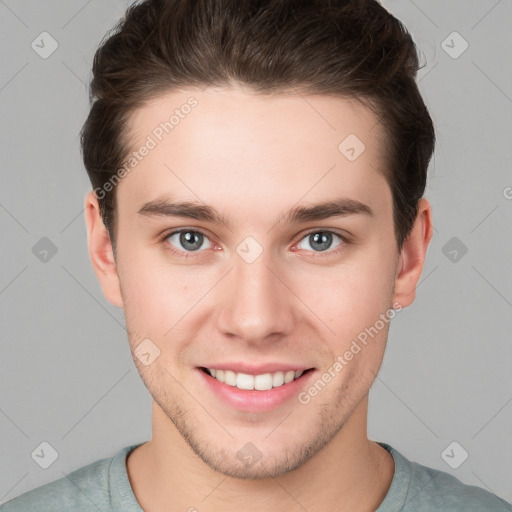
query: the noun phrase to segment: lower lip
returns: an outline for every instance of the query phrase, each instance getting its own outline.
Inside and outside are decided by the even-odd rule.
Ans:
[[[299,378],[281,386],[262,391],[258,390],[242,390],[235,386],[231,386],[221,382],[211,376],[201,369],[197,367],[200,377],[213,393],[230,406],[242,411],[253,412],[263,412],[272,410],[279,407],[292,398],[297,396],[310,380],[316,370],[310,370],[301,375]]]

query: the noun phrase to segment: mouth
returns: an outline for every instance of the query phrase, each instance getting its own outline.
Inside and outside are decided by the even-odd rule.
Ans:
[[[201,371],[210,377],[223,384],[246,391],[267,391],[276,388],[280,388],[300,379],[301,379],[314,370],[314,368],[310,368],[303,370],[282,370],[271,372],[256,374],[252,374],[237,372],[230,370],[200,367]]]

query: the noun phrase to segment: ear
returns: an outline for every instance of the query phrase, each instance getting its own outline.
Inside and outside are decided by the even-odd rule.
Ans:
[[[421,275],[426,254],[433,233],[430,204],[426,199],[422,198],[419,202],[417,215],[411,231],[403,244],[399,257],[395,279],[394,294],[394,302],[400,303],[402,307],[407,307],[414,301],[416,294],[416,287]]]
[[[88,245],[89,253],[94,270],[105,296],[110,303],[118,307],[123,307],[119,278],[113,252],[112,245],[109,234],[102,220],[98,201],[94,192],[90,191],[87,195],[85,201],[85,215],[88,239]]]

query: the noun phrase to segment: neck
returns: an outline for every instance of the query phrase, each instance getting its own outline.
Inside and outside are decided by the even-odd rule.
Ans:
[[[366,428],[368,403],[366,396],[359,404],[347,422],[328,444],[297,469],[278,477],[258,479],[245,479],[229,477],[212,469],[196,455],[159,406],[153,401],[153,435],[151,440],[132,451],[127,460],[128,476],[135,495],[142,508],[148,512],[168,511],[171,504],[173,509],[187,510],[232,512],[236,510],[299,511],[306,509],[310,512],[332,510],[340,512],[355,510],[374,512],[386,496],[394,474],[394,463],[391,455],[384,448],[367,439]]]

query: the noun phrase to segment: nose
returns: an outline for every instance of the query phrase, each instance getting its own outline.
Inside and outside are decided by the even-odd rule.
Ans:
[[[234,268],[224,280],[218,291],[217,312],[218,329],[225,335],[238,338],[247,343],[260,343],[273,335],[279,337],[285,336],[289,334],[298,320],[298,305],[300,301],[295,297],[288,283],[289,279],[281,267],[272,262],[270,256],[264,251],[262,255],[254,261],[250,263],[235,254],[233,260]]]

